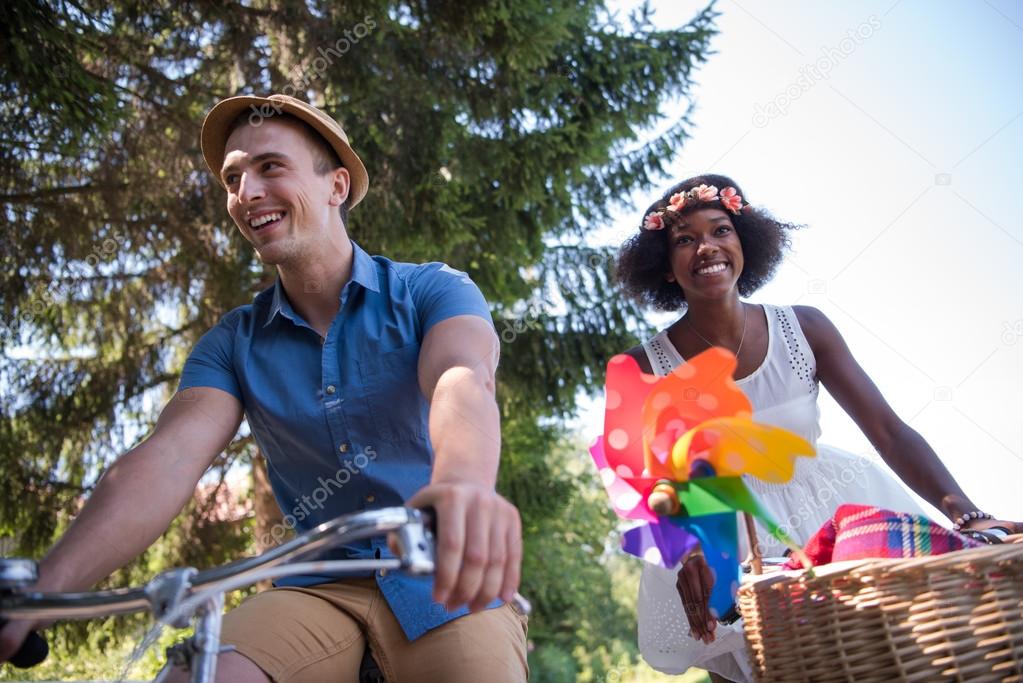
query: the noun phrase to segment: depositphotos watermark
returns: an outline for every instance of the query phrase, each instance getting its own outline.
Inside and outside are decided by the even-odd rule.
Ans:
[[[265,533],[261,540],[263,546],[281,543],[288,531],[294,528],[298,522],[305,520],[314,511],[322,509],[326,501],[333,495],[338,492],[355,476],[361,474],[378,455],[371,445],[344,462],[331,478],[318,477],[318,486],[308,494],[295,499],[295,505],[290,512],[284,515],[282,520]]]
[[[500,338],[502,342],[510,344],[514,342],[520,334],[524,333],[528,330],[542,330],[543,326],[541,320],[542,312],[531,305],[522,315],[514,319],[506,319],[501,321],[502,329],[500,333]]]
[[[788,536],[802,528],[811,518],[819,517],[822,510],[833,510],[839,504],[847,500],[850,487],[856,481],[870,468],[877,467],[875,463],[876,457],[871,454],[857,454],[850,462],[822,482],[815,482],[818,486],[814,496],[803,500],[802,504],[779,526]]]
[[[830,72],[854,52],[866,40],[873,36],[881,27],[881,20],[873,15],[855,29],[847,31],[846,37],[841,39],[836,46],[821,47],[822,55],[813,62],[800,68],[799,77],[765,104],[756,103],[751,123],[758,128],[763,128],[773,119],[785,115],[792,103],[811,89],[817,82],[829,78]]]
[[[1015,345],[1023,336],[1023,319],[1012,322],[1003,322],[1003,328],[1001,338],[1002,343],[1006,345]]]
[[[84,262],[84,266],[71,262],[65,266],[59,278],[47,283],[39,282],[28,292],[26,303],[22,306],[18,317],[23,325],[31,325],[44,315],[48,309],[59,304],[61,298],[68,299],[72,295],[71,287],[62,283],[61,278],[84,278],[97,271],[101,263],[108,261],[111,256],[124,249],[129,237],[121,226],[116,226],[108,236],[80,261]],[[0,330],[13,336],[13,330],[10,325],[5,331],[0,323]]]
[[[318,55],[307,65],[296,67],[291,80],[281,90],[282,94],[293,97],[305,91],[314,79],[321,78],[334,63],[334,59],[341,59],[361,40],[378,26],[372,16],[368,15],[353,27],[343,31],[343,36],[325,48],[321,46],[317,48]],[[260,106],[250,105],[251,111],[247,122],[254,127],[260,126],[264,119],[281,114],[283,109],[281,105],[273,104],[264,104]]]

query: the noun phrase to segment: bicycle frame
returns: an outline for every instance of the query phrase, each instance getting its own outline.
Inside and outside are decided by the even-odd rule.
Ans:
[[[190,683],[209,683],[214,680],[217,655],[221,652],[220,637],[224,593],[262,580],[309,573],[336,573],[399,569],[414,574],[428,574],[434,572],[434,549],[427,516],[418,510],[402,507],[391,507],[343,516],[322,524],[284,544],[259,555],[200,572],[192,568],[177,568],[159,574],[144,586],[95,592],[57,593],[16,592],[0,597],[0,614],[3,618],[86,619],[150,610],[161,623],[183,628],[198,614],[195,634],[185,642],[168,649],[168,662],[156,680],[163,680],[173,665],[185,665],[190,672]],[[323,549],[390,532],[398,534],[399,558],[291,562]]]

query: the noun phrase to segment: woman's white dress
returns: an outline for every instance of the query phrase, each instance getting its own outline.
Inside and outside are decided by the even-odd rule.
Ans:
[[[768,324],[768,347],[764,363],[748,376],[736,381],[752,403],[755,421],[783,427],[807,439],[818,450],[815,458],[798,457],[793,479],[783,484],[770,484],[746,475],[747,486],[774,518],[799,544],[805,543],[843,502],[876,505],[903,512],[924,513],[910,495],[869,456],[858,456],[834,447],[817,443],[820,432],[815,358],[791,307],[763,306]],[[707,645],[692,638],[676,587],[677,567],[668,570],[645,562],[638,597],[638,642],[643,657],[655,670],[678,675],[696,666],[739,682],[753,680],[745,649],[741,620],[730,626],[717,625],[714,642]],[[663,376],[684,361],[663,331],[643,345],[654,373]],[[766,557],[783,555],[785,549],[758,524],[756,529]]]

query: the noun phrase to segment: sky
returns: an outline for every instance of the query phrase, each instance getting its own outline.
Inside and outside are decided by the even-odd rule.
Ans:
[[[1016,194],[1023,184],[1023,3],[1013,0],[888,0],[851,3],[748,0],[720,0],[713,56],[695,73],[693,134],[670,165],[671,175],[659,188],[633,196],[592,243],[619,245],[639,224],[642,210],[674,182],[706,171],[733,176],[751,201],[784,220],[808,225],[795,235],[792,251],[772,281],[748,301],[817,306],[835,323],[858,360],[902,419],[925,437],[976,505],[1000,517],[1023,522],[1023,391],[1023,236]],[[869,444],[850,417],[822,390],[822,441],[856,453],[871,452]],[[656,26],[677,29],[704,4],[685,0],[651,1]],[[585,401],[577,425],[589,438],[602,432],[602,397]],[[650,320],[663,328],[675,318],[651,313]],[[685,102],[665,110],[672,119],[683,113]],[[617,2],[623,12],[637,3]]]

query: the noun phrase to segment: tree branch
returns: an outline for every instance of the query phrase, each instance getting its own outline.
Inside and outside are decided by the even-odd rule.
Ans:
[[[123,190],[129,187],[128,183],[109,184],[99,185],[91,183],[86,184],[42,189],[30,192],[0,195],[0,202],[19,203],[30,203],[36,200],[55,196],[77,194],[87,194],[109,190]]]

